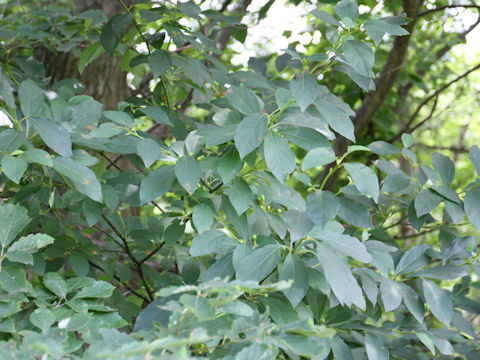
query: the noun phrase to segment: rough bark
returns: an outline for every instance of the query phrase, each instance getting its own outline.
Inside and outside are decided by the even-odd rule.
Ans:
[[[51,83],[68,78],[75,78],[81,81],[85,87],[85,93],[93,97],[104,104],[106,109],[116,109],[119,102],[132,94],[131,89],[127,86],[126,77],[127,73],[121,70],[121,59],[118,57],[113,57],[105,53],[96,60],[87,66],[81,75],[78,70],[78,58],[71,52],[62,52],[55,54],[44,48],[35,50],[35,57],[44,64],[47,77],[51,77]],[[75,8],[75,14],[92,9],[99,9],[103,10],[108,19],[123,10],[119,0],[74,0]]]

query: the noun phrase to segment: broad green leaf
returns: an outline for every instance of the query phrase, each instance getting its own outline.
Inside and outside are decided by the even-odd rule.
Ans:
[[[31,313],[29,319],[32,324],[42,330],[43,333],[46,333],[50,327],[56,320],[55,316],[52,311],[51,311],[44,306],[43,305],[39,307],[36,310]]]
[[[152,302],[145,307],[135,320],[135,324],[134,331],[149,330],[154,326],[154,321],[161,325],[167,327],[169,319],[171,313],[169,311],[162,308],[164,306],[170,301],[175,301],[179,299],[179,295],[173,295],[165,297],[158,297]]]
[[[310,235],[314,238],[320,240],[329,245],[333,248],[337,250],[341,253],[349,256],[361,262],[368,263],[372,261],[372,256],[368,253],[364,243],[360,242],[356,237],[327,230],[323,230],[319,232],[313,231]]]
[[[377,141],[370,143],[368,146],[369,149],[376,154],[384,156],[384,155],[388,155],[400,153],[402,151],[395,146],[386,142],[382,141]]]
[[[171,126],[173,126],[173,125],[170,121],[167,114],[166,113],[162,108],[162,107],[157,106],[155,107],[151,106],[147,106],[140,109],[144,114],[152,119],[157,123],[159,124],[163,124]]]
[[[438,195],[430,189],[422,189],[419,194],[415,197],[415,201],[414,203],[415,209],[417,216],[421,216],[429,213],[437,207],[443,199],[442,197]]]
[[[309,151],[304,158],[302,162],[302,170],[304,171],[311,168],[328,164],[334,162],[337,158],[332,148],[330,147],[321,147],[319,148],[315,148]]]
[[[444,206],[445,204],[444,213],[454,222],[452,223],[457,224],[461,222],[465,215],[465,213],[462,205],[459,204],[448,200],[444,200]]]
[[[373,198],[374,202],[378,202],[379,190],[378,180],[376,175],[374,171],[370,168],[360,163],[355,162],[353,163],[346,163],[345,166],[346,169],[353,180],[355,185],[360,192]]]
[[[23,158],[29,162],[33,162],[51,167],[53,166],[52,158],[49,153],[43,150],[34,148],[36,149],[33,149],[27,150],[22,154]]]
[[[22,177],[28,166],[27,162],[22,158],[17,157],[6,154],[7,155],[3,155],[0,165],[1,165],[3,173],[11,180],[15,183],[19,184]]]
[[[310,219],[317,225],[322,229],[323,229],[327,222],[334,219],[338,212],[339,207],[339,203],[336,197],[332,192],[325,191],[316,192],[312,193],[307,196],[306,205],[307,213]]]
[[[102,46],[105,48],[110,55],[113,55],[123,35],[127,28],[133,20],[133,14],[121,14],[113,16],[103,27],[100,38]]]
[[[101,281],[96,281],[89,285],[81,289],[74,297],[74,299],[87,298],[107,298],[111,296],[114,289],[114,286],[105,281],[99,280]]]
[[[183,265],[181,269],[182,276],[183,280],[186,284],[195,284],[200,274],[200,269],[198,263],[195,259],[188,259]]]
[[[469,152],[470,158],[476,170],[478,176],[480,176],[480,147],[479,149],[478,145],[474,145],[470,148]]]
[[[137,150],[138,154],[142,159],[144,163],[146,168],[147,168],[154,164],[156,160],[158,160],[161,154],[161,149],[157,142],[152,139],[146,138],[140,141],[137,146]]]
[[[402,294],[400,284],[395,281],[388,278],[383,278],[380,285],[380,291],[385,310],[387,312],[393,311],[399,307],[402,301]]]
[[[241,170],[243,163],[236,149],[230,149],[219,159],[217,167],[218,172],[220,175],[224,184],[226,184],[232,180],[237,174]]]
[[[25,144],[26,140],[26,135],[24,132],[20,132],[15,129],[8,129],[0,132],[0,151],[10,154],[16,150],[20,147]]]
[[[405,133],[401,135],[401,139],[402,143],[406,149],[412,146],[413,144],[413,138],[410,134],[406,133]]]
[[[209,205],[205,204],[199,204],[194,207],[192,214],[192,219],[195,227],[199,233],[210,228],[213,223],[214,219],[214,213],[212,209]]]
[[[333,292],[337,298],[340,304],[350,306],[353,304],[364,310],[366,306],[362,291],[356,280],[353,276],[347,260],[338,255],[337,251],[333,248],[326,244],[318,244],[317,252],[317,256],[319,260],[326,278]]]
[[[56,171],[70,179],[77,190],[91,199],[98,202],[102,202],[102,192],[100,183],[92,170],[80,163],[69,158],[61,157],[57,157],[53,159],[53,167]]]
[[[268,119],[266,115],[261,113],[257,113],[245,117],[236,128],[234,138],[235,144],[242,159],[247,155],[258,147],[262,142],[267,131]]]
[[[90,265],[88,261],[84,255],[78,252],[75,251],[70,253],[69,257],[69,261],[70,265],[71,266],[74,273],[78,276],[86,276],[88,273],[90,269]]]
[[[350,349],[344,341],[337,335],[332,339],[331,340],[331,346],[334,358],[335,359],[349,360],[353,360],[352,353]]]
[[[237,300],[230,302],[216,308],[217,312],[222,312],[236,315],[241,316],[245,316],[249,317],[253,315],[255,313],[254,312],[251,307],[246,304],[247,303],[240,301]]]
[[[282,291],[283,293],[291,303],[293,307],[297,306],[306,294],[309,286],[308,275],[307,269],[303,261],[297,257],[290,254],[288,254],[281,266],[279,268],[279,279],[287,281],[290,280],[294,280],[290,288]]]
[[[413,247],[404,253],[397,265],[395,272],[395,275],[400,275],[408,273],[418,269],[424,266],[429,262],[428,259],[424,253],[430,247],[426,244],[421,244]]]
[[[466,265],[462,266],[457,266],[452,264],[443,265],[437,266],[431,268],[420,270],[409,275],[408,277],[416,277],[437,279],[444,280],[454,280],[458,278],[466,276],[469,274],[469,270]]]
[[[0,94],[7,105],[8,106],[14,109],[16,108],[15,100],[13,94],[13,92],[9,83],[8,79],[4,74],[0,74]]]
[[[229,191],[228,190],[228,195],[230,202],[239,216],[243,214],[249,207],[253,200],[254,196],[249,186],[241,177],[237,177],[234,181]]]
[[[276,133],[270,130],[265,137],[264,146],[264,151],[265,161],[269,169],[280,182],[284,183],[287,175],[291,173],[295,168],[295,155],[288,145],[288,141],[281,137]]]
[[[139,194],[140,198],[140,202],[143,204],[147,203],[158,198],[164,194],[169,191],[172,184],[175,179],[174,167],[170,165],[165,165],[156,170],[150,172],[142,181]]]
[[[381,192],[385,192],[395,194],[399,193],[403,190],[409,187],[412,182],[411,178],[406,175],[402,172],[397,173],[392,175],[388,175],[382,184]]]
[[[480,191],[477,187],[473,189],[470,189],[466,192],[464,200],[464,204],[465,212],[470,222],[474,225],[476,229],[480,231]]]
[[[372,39],[377,46],[382,39],[385,33],[393,35],[400,36],[408,35],[408,31],[399,25],[395,24],[391,24],[381,19],[376,20],[372,20],[365,22],[364,26],[367,33]]]
[[[423,279],[422,283],[425,299],[430,308],[431,311],[435,317],[448,327],[449,327],[453,316],[453,306],[452,301],[448,292],[440,288],[433,282],[429,280]]]
[[[308,73],[299,73],[290,83],[290,90],[295,100],[299,106],[302,112],[306,110],[313,102],[318,92],[318,86],[317,82],[315,78],[312,74]]]
[[[204,320],[211,319],[215,317],[215,311],[208,300],[205,298],[200,296],[196,296],[188,294],[183,294],[180,299],[181,304],[188,309],[200,320]]]
[[[406,307],[419,323],[423,324],[424,314],[424,305],[422,301],[416,291],[409,286],[405,284],[400,284],[402,292],[403,301]]]
[[[32,79],[27,79],[21,83],[18,89],[18,94],[20,102],[21,109],[25,117],[31,118],[35,116],[47,116],[50,112],[47,105],[46,106],[45,97],[43,92]]]
[[[170,69],[172,65],[172,61],[170,52],[163,50],[157,49],[150,54],[148,59],[148,63],[155,77],[157,78],[165,75],[165,71],[166,72]]]
[[[244,257],[236,269],[236,277],[240,280],[244,280],[261,281],[275,269],[279,262],[282,252],[282,246],[275,244],[268,245],[261,248]]]
[[[117,124],[121,126],[131,127],[133,124],[133,120],[131,116],[125,112],[121,111],[103,111],[103,115],[110,120]]]
[[[359,12],[357,4],[355,0],[342,0],[336,4],[334,8],[335,12],[342,20],[342,22],[344,18],[348,18],[352,21],[355,22],[359,16]]]
[[[306,150],[311,150],[315,148],[326,147],[330,147],[330,143],[326,137],[319,132],[314,129],[306,127],[296,126],[284,126],[278,131],[283,135],[290,141],[302,148]]]
[[[69,133],[61,124],[57,123],[52,120],[41,118],[35,118],[31,120],[33,125],[33,126],[47,146],[61,155],[65,157],[69,157],[72,156],[72,144]]]
[[[232,262],[232,253],[229,253],[213,263],[207,270],[207,271],[203,273],[202,281],[206,282],[211,280],[215,278],[226,279],[224,278],[232,279],[235,272]]]
[[[450,246],[443,250],[442,256],[443,258],[443,263],[452,258],[460,259],[472,256],[471,255],[471,251],[476,247],[476,241],[475,237],[471,236],[466,236],[464,237],[460,237],[455,239],[451,242]]]
[[[49,272],[44,275],[43,279],[43,283],[46,288],[56,295],[61,298],[65,298],[67,294],[67,286],[65,281],[62,276],[57,273]]]
[[[10,244],[23,229],[29,223],[30,219],[27,214],[27,210],[23,207],[19,205],[8,204],[0,205],[0,243],[3,249]]]
[[[313,9],[311,13],[317,18],[321,20],[327,24],[335,26],[341,26],[340,22],[337,21],[334,17],[327,13],[327,12],[316,9]]]
[[[200,180],[201,174],[201,168],[198,162],[191,156],[186,155],[179,158],[175,166],[175,175],[179,183],[184,187],[187,192],[192,193],[195,191]]]
[[[219,230],[207,230],[194,237],[192,244],[189,251],[190,255],[195,256],[195,257],[209,254],[214,253],[223,253],[228,251],[232,249],[237,245],[238,245],[236,241],[227,236],[226,234]]]
[[[233,86],[227,90],[227,99],[234,108],[240,112],[245,115],[251,115],[262,112],[263,107],[259,100],[254,92],[244,87]]]
[[[290,101],[292,96],[290,91],[289,90],[285,88],[279,87],[275,92],[275,99],[279,108],[280,109],[284,108],[289,102]]]
[[[389,360],[389,353],[388,349],[384,343],[384,342],[379,336],[369,333],[365,334],[365,346],[368,357],[368,360]]]
[[[339,205],[338,216],[343,220],[352,225],[362,228],[373,228],[373,226],[369,210],[362,204],[346,198],[344,197],[338,197]]]
[[[290,234],[290,239],[292,243],[306,236],[311,230],[314,224],[308,215],[306,211],[299,211],[294,209],[290,209],[287,211],[280,214],[287,225],[287,229]]]
[[[36,234],[30,234],[26,236],[22,237],[16,241],[9,247],[8,252],[18,251],[22,251],[30,253],[34,253],[38,251],[38,250],[51,244],[55,241],[51,236],[44,234],[38,233]],[[2,216],[1,207],[0,208],[0,216]],[[19,215],[20,217],[23,215]]]
[[[433,356],[434,355],[435,357],[436,353],[434,343],[432,336],[430,336],[430,334],[424,331],[417,331],[419,332],[415,332],[415,334],[422,343],[429,349]]]
[[[91,130],[97,126],[98,122],[102,116],[103,105],[99,102],[92,99],[87,99],[76,106],[73,111],[69,125],[72,125],[80,131]],[[120,112],[114,111],[110,113],[117,113],[125,115],[123,116],[128,116],[127,114]]]
[[[366,43],[354,40],[346,40],[342,45],[343,54],[350,65],[363,75],[369,77],[375,60],[374,54],[371,48]]]
[[[455,172],[455,168],[453,162],[447,157],[435,152],[432,159],[433,165],[442,180],[442,184],[447,187],[452,183],[454,176]]]

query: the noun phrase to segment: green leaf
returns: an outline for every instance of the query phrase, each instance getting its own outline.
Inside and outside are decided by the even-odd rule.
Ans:
[[[195,256],[195,257],[215,253],[223,253],[228,251],[234,248],[238,245],[236,241],[227,236],[226,234],[219,230],[207,230],[194,237],[192,244],[189,251],[190,255]]]
[[[254,92],[244,87],[233,86],[227,90],[227,99],[234,108],[240,112],[245,115],[250,115],[259,113],[263,110],[263,105],[259,101],[257,97]]]
[[[361,262],[368,263],[372,261],[372,257],[367,251],[367,249],[364,244],[358,239],[356,237],[327,230],[323,230],[317,233],[314,229],[311,234],[312,237],[318,240],[320,240],[339,251],[341,253],[349,256]]]
[[[232,148],[225,153],[218,161],[217,170],[221,177],[224,184],[226,184],[232,180],[237,174],[241,170],[243,163],[236,149]]]
[[[180,184],[184,187],[187,192],[192,193],[195,191],[200,180],[201,174],[201,168],[197,161],[193,157],[186,155],[179,158],[175,166],[175,175]]]
[[[374,202],[378,202],[379,191],[379,187],[377,177],[374,171],[370,168],[360,163],[355,162],[353,163],[346,163],[345,167],[347,171],[352,178],[357,188],[360,192],[373,198]]]
[[[347,40],[342,44],[342,48],[345,58],[350,65],[364,76],[369,77],[375,60],[374,54],[372,50],[366,43],[353,40]]]
[[[397,265],[395,272],[395,275],[400,275],[408,273],[418,269],[429,263],[428,259],[424,253],[430,247],[426,244],[421,244],[413,247],[404,253]]]
[[[95,281],[89,285],[81,289],[74,297],[74,299],[87,298],[107,298],[111,296],[113,291],[115,288],[114,286],[105,281],[99,280],[101,281]]]
[[[258,114],[253,114],[246,117],[242,120],[236,129],[234,138],[235,144],[242,159],[247,155],[258,147],[262,142],[267,130],[268,123],[268,119],[266,115],[261,113],[256,113]]]
[[[290,234],[290,239],[292,243],[302,238],[308,234],[314,225],[306,211],[299,211],[294,209],[290,209],[282,214],[281,215],[287,225],[287,229]]]
[[[132,117],[128,114],[122,111],[103,111],[103,115],[110,120],[119,125],[123,126],[130,127],[133,125],[133,121]]]
[[[133,20],[133,14],[120,14],[112,17],[104,26],[102,30],[100,38],[102,46],[108,51],[110,55],[113,55],[123,35],[127,28]]]
[[[401,284],[402,296],[405,305],[410,312],[420,324],[423,324],[424,314],[424,305],[416,291],[412,289],[412,288],[405,284]]]
[[[365,311],[366,305],[365,300],[363,296],[362,291],[356,280],[353,276],[347,260],[338,255],[337,251],[333,248],[326,244],[318,244],[317,251],[317,256],[319,260],[326,278],[333,292],[337,298],[340,304],[350,306],[353,304]]]
[[[69,132],[60,124],[48,119],[40,118],[35,118],[31,120],[33,125],[33,126],[47,146],[59,154],[63,156],[68,157],[72,156],[72,144]]]
[[[423,279],[422,282],[425,299],[430,308],[431,311],[435,317],[448,327],[449,327],[453,316],[453,306],[452,301],[448,292],[439,288],[436,284],[429,280]]]
[[[57,273],[51,272],[44,274],[43,281],[43,283],[45,287],[57,296],[61,298],[66,298],[67,292],[67,285],[65,281],[62,276]]]
[[[152,139],[146,138],[140,141],[137,146],[137,151],[138,155],[142,158],[146,168],[147,168],[154,164],[156,160],[158,160],[161,154],[161,149],[157,142]]]
[[[352,225],[362,228],[373,228],[372,220],[370,214],[369,210],[364,205],[360,203],[344,197],[338,197],[339,205],[338,216],[343,220]]]
[[[102,195],[101,186],[93,171],[80,163],[69,158],[61,157],[57,157],[53,159],[53,168],[61,174],[69,178],[73,183],[76,189],[81,193],[87,196],[91,199],[98,202],[102,202]]]
[[[414,205],[417,216],[421,216],[429,213],[437,207],[443,199],[442,197],[438,195],[430,189],[422,189],[415,199]]]
[[[452,183],[454,176],[455,172],[455,168],[453,162],[447,157],[435,152],[432,159],[433,165],[442,180],[442,184],[447,187]]]
[[[389,360],[389,353],[388,349],[385,345],[383,340],[379,336],[369,333],[365,334],[365,346],[368,357],[369,360]]]
[[[90,269],[90,265],[88,261],[84,255],[78,252],[74,252],[76,251],[70,253],[69,257],[69,261],[70,265],[71,266],[74,273],[78,276],[86,276],[88,273]]]
[[[150,172],[141,182],[139,195],[141,204],[147,203],[160,197],[168,191],[169,191],[172,184],[175,179],[174,167],[170,165],[165,165],[156,170]]]
[[[241,177],[237,177],[234,181],[231,188],[228,192],[228,195],[230,202],[239,216],[243,214],[249,207],[253,200],[254,196],[249,186]]]
[[[327,24],[335,26],[341,26],[340,22],[337,21],[334,17],[327,13],[327,12],[316,9],[313,9],[311,13],[317,18],[326,23]]]
[[[172,60],[170,52],[163,50],[156,50],[150,54],[148,59],[148,63],[153,73],[156,78],[163,76],[170,69],[172,65]]]
[[[313,102],[318,92],[318,86],[317,82],[315,78],[312,74],[308,73],[299,73],[290,83],[290,90],[293,96],[300,108],[303,113]]]
[[[383,156],[388,155],[396,154],[402,152],[397,147],[393,145],[383,141],[377,141],[370,143],[368,146],[369,149],[376,154],[381,155]]]
[[[31,253],[35,253],[40,249],[49,245],[53,243],[54,239],[50,236],[45,234],[38,233],[36,234],[30,234],[19,239],[10,246],[7,252],[20,251]],[[0,211],[0,216],[2,216],[1,209]],[[21,217],[23,215],[16,215]]]
[[[409,275],[408,277],[416,277],[437,279],[444,280],[454,280],[461,277],[468,276],[469,272],[468,266],[464,265],[465,266],[459,266],[451,264],[446,264],[448,265],[444,265],[436,266],[431,268],[420,270]]]
[[[277,266],[282,254],[282,246],[275,244],[268,245],[256,250],[243,258],[236,269],[236,277],[240,280],[244,280],[261,281],[273,271]]]
[[[477,187],[473,189],[470,189],[466,192],[464,200],[464,206],[465,212],[470,222],[474,225],[476,229],[480,231],[480,191]]]
[[[476,240],[473,236],[467,236],[461,237],[455,239],[451,242],[450,246],[443,250],[442,257],[444,262],[452,258],[457,259],[462,259],[471,256],[471,251],[475,248]]]
[[[27,162],[22,158],[17,157],[6,154],[2,156],[1,164],[2,170],[5,175],[16,184],[19,184],[22,177],[24,173],[27,168]]]
[[[12,90],[7,77],[3,74],[0,74],[0,95],[2,96],[3,100],[10,108],[15,109],[16,107],[15,101]]]
[[[284,126],[278,131],[287,138],[287,139],[303,149],[307,150],[311,150],[315,148],[324,147],[330,147],[330,143],[326,137],[319,132],[311,128],[299,126]]]
[[[214,219],[214,213],[212,209],[209,205],[205,204],[199,204],[194,207],[192,214],[192,219],[195,227],[199,233],[210,228],[213,223]]]
[[[357,19],[359,15],[358,6],[355,0],[342,0],[336,4],[334,8],[335,12],[342,20],[342,22],[344,18],[348,18],[352,21],[355,22]]]
[[[0,151],[10,154],[16,150],[20,147],[25,144],[26,140],[25,134],[24,132],[20,132],[15,129],[8,129],[0,132]]]
[[[470,149],[469,153],[470,157],[471,160],[476,170],[478,176],[480,176],[480,149],[477,145],[473,145]]]
[[[328,164],[334,162],[337,158],[332,148],[330,147],[322,147],[320,148],[315,148],[309,151],[304,158],[302,162],[302,170],[304,171],[311,168]]]
[[[4,204],[0,206],[0,243],[3,249],[10,244],[23,229],[29,223],[30,219],[27,214],[27,210],[23,207],[19,205],[8,204]]]
[[[331,345],[334,359],[351,360],[353,360],[352,353],[350,349],[344,341],[337,335],[332,339],[331,340]]]
[[[50,327],[56,320],[55,315],[49,310],[44,306],[42,305],[33,312],[30,315],[29,319],[32,324],[42,330],[43,334],[44,332],[45,334]]]
[[[268,167],[273,174],[280,182],[284,183],[286,176],[295,170],[295,155],[288,145],[288,141],[281,137],[276,133],[270,130],[265,137],[264,146],[264,151],[265,161]]]
[[[393,311],[399,307],[402,301],[402,293],[401,289],[400,284],[395,281],[388,278],[383,278],[381,283],[380,288],[381,295],[385,310],[387,312]]]
[[[188,294],[183,294],[180,299],[181,304],[186,308],[190,310],[199,320],[206,320],[211,319],[215,317],[215,311],[206,298],[200,296],[196,296]]]
[[[338,212],[339,207],[339,203],[336,197],[333,193],[326,191],[317,192],[312,193],[307,196],[306,205],[307,213],[309,218],[317,225],[322,229],[323,229],[327,222],[334,219]]]
[[[294,280],[290,288],[282,291],[283,293],[291,303],[293,307],[296,307],[304,297],[306,294],[309,286],[307,269],[303,261],[297,257],[290,254],[288,254],[283,263],[279,268],[279,279],[287,281],[290,280]]]
[[[53,165],[52,159],[50,155],[50,154],[43,150],[34,148],[36,149],[33,149],[27,150],[22,154],[23,158],[29,162],[33,162],[44,165],[52,167]]]
[[[151,106],[147,106],[140,109],[144,114],[152,119],[157,123],[159,124],[163,124],[171,126],[173,126],[173,125],[168,117],[168,116],[162,107],[157,106],[155,107]]]
[[[32,79],[27,79],[21,83],[18,89],[18,93],[20,102],[21,109],[25,117],[31,118],[35,116],[47,116],[50,112],[45,102],[45,97],[43,92]]]
[[[399,25],[393,24],[388,23],[388,22],[381,19],[376,20],[371,20],[364,23],[364,26],[367,33],[372,39],[375,43],[375,45],[378,45],[382,39],[385,33],[393,35],[400,36],[408,35],[408,31]]]

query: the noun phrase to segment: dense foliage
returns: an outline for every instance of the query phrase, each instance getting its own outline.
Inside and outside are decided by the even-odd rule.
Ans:
[[[0,105],[13,125],[0,127],[0,339],[0,359],[185,359],[190,358],[233,359],[425,359],[437,354],[445,358],[479,359],[478,326],[470,320],[479,314],[478,292],[480,268],[476,231],[480,230],[480,177],[464,183],[455,182],[455,165],[448,157],[436,152],[428,163],[420,163],[412,149],[413,137],[406,133],[390,142],[373,139],[349,146],[345,152],[334,151],[332,141],[341,136],[354,142],[358,133],[352,119],[358,104],[348,89],[360,98],[375,90],[375,48],[409,34],[404,28],[411,20],[404,14],[360,14],[355,0],[344,0],[320,6],[309,14],[313,29],[322,30],[322,46],[309,53],[298,53],[294,44],[280,54],[249,59],[248,68],[231,66],[232,52],[216,38],[223,33],[243,43],[248,31],[235,11],[202,10],[195,2],[123,3],[123,11],[108,19],[100,9],[77,13],[61,2],[7,1],[0,23]],[[121,70],[131,73],[132,94],[112,109],[86,94],[84,85],[75,79],[54,79],[37,54],[48,51],[51,56],[70,51],[77,57],[79,74],[86,73],[99,57],[121,59]],[[470,161],[480,176],[480,148],[471,146]],[[334,93],[328,75],[339,76],[345,93]],[[343,170],[348,177],[329,187],[328,180]],[[271,0],[256,15],[260,20],[268,15]],[[399,228],[407,226],[413,233],[403,238]],[[101,72],[94,75],[99,83],[109,83]],[[426,241],[422,234],[435,235]]]

